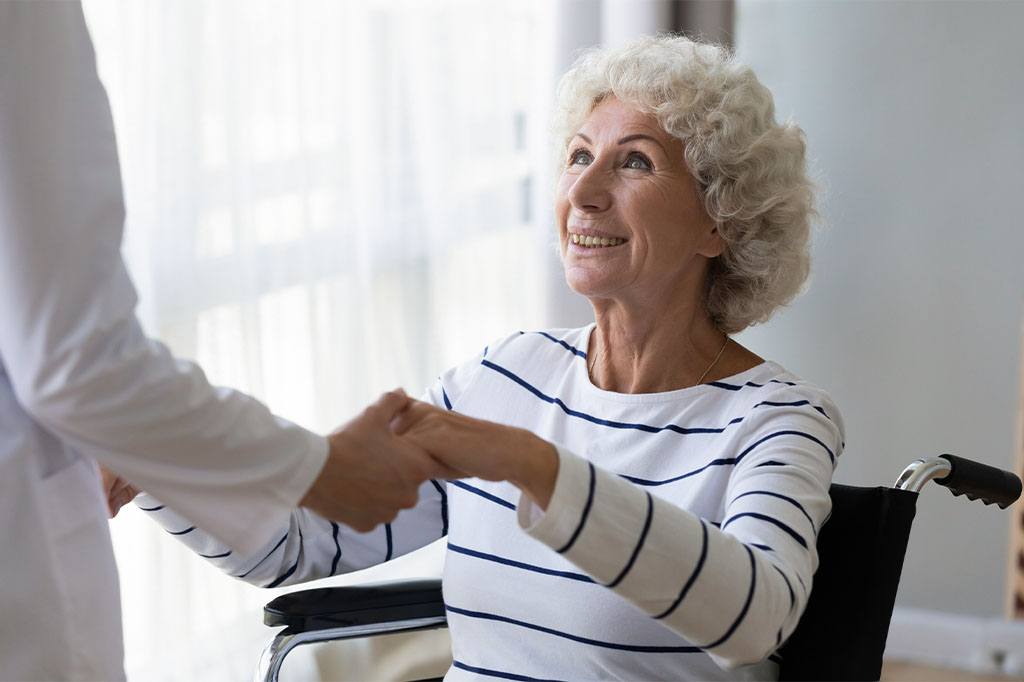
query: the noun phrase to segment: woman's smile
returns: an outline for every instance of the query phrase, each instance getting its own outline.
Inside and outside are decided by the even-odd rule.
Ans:
[[[605,252],[616,247],[624,245],[629,240],[621,237],[610,236],[602,233],[587,230],[585,231],[569,231],[568,245],[568,249],[574,253],[582,253]]]

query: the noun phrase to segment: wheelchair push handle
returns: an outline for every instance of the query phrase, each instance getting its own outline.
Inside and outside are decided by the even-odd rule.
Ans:
[[[980,499],[986,504],[996,504],[1003,510],[1012,504],[1020,497],[1022,490],[1022,481],[1014,473],[954,455],[944,454],[939,457],[949,462],[951,468],[949,473],[941,478],[935,478],[933,482],[948,488],[954,496],[964,495],[970,500]]]

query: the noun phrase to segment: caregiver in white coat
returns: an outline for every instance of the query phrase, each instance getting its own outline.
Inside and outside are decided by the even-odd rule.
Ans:
[[[328,439],[277,418],[256,400],[235,391],[211,388],[198,366],[172,358],[164,346],[145,337],[134,315],[136,296],[119,253],[124,212],[112,119],[81,8],[78,2],[0,2],[0,680],[108,680],[124,678],[118,586],[97,462],[178,509],[190,509],[190,520],[239,550],[250,552],[264,545],[299,502],[359,530],[369,530],[414,503],[420,483],[444,473],[425,453],[399,441],[386,429],[391,417],[405,405],[404,395],[390,393]]]

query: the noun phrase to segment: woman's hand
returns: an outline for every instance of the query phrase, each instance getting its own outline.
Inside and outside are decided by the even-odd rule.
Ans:
[[[102,481],[102,488],[107,500],[109,518],[114,518],[122,506],[132,501],[140,491],[127,481],[100,465]]]
[[[428,479],[459,477],[460,473],[446,466],[412,441],[396,436],[389,426],[412,399],[399,389],[384,394],[360,414],[329,436],[329,456],[322,470],[300,504],[329,519],[340,521],[360,532],[368,532],[380,524],[392,521],[401,510],[414,507],[418,500],[418,488]]]
[[[391,421],[391,428],[395,433],[411,440],[440,462],[467,475],[491,481],[509,481],[521,489],[542,509],[546,509],[553,491],[558,471],[558,454],[553,446],[529,431],[474,418],[438,408],[412,399],[409,405]]]

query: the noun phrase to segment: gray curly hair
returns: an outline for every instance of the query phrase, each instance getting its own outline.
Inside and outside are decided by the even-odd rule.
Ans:
[[[716,224],[725,245],[723,253],[712,261],[708,276],[705,304],[711,318],[723,332],[734,333],[766,320],[799,293],[809,273],[809,226],[815,217],[814,186],[806,174],[804,132],[792,122],[776,123],[772,93],[725,48],[673,35],[641,38],[617,49],[591,48],[580,56],[559,84],[554,124],[560,162],[564,164],[569,141],[601,99],[612,96],[656,117],[665,131],[683,141],[685,161],[700,190],[705,209]]]

